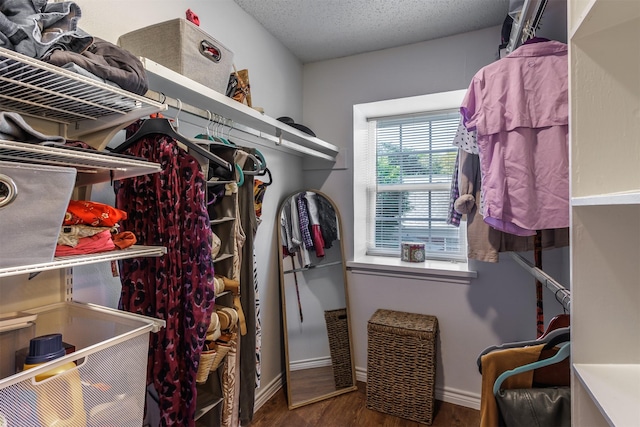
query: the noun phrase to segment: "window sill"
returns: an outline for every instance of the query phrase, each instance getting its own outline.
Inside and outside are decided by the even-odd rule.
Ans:
[[[347,269],[355,274],[367,274],[381,276],[403,277],[424,280],[431,280],[448,281],[462,283],[469,283],[471,279],[477,278],[477,272],[468,269],[468,263],[430,260],[418,263],[409,262],[403,261],[398,258],[375,256],[361,256],[347,262]]]

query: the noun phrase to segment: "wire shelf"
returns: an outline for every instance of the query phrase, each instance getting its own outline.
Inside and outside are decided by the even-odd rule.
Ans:
[[[114,123],[119,125],[129,120],[133,111],[138,117],[166,109],[165,105],[96,80],[85,77],[64,69],[4,48],[0,48],[0,110],[13,111],[26,115],[68,125],[74,123],[87,121],[91,122],[106,117],[113,117]],[[111,123],[100,122],[100,129],[106,129]],[[83,132],[90,132],[95,129],[85,130]]]
[[[87,79],[68,71],[5,49],[0,50],[0,108],[18,112],[33,116],[47,118],[54,121],[68,124],[79,120],[92,119],[112,114],[122,114],[142,106],[142,98],[133,96],[124,91],[113,88],[99,82]]]
[[[115,250],[93,254],[56,257],[51,262],[11,267],[0,268],[0,277],[6,277],[29,273],[36,273],[44,271],[61,269],[107,261],[112,261],[137,257],[158,257],[166,254],[166,248],[159,246],[134,245],[128,248],[120,250]]]
[[[122,179],[140,175],[159,172],[161,168],[159,164],[149,162],[140,158],[129,156],[118,155],[97,151],[88,150],[71,147],[59,147],[0,140],[0,160],[32,164],[34,163],[53,166],[63,166],[76,168],[78,173],[77,184],[80,186]]]

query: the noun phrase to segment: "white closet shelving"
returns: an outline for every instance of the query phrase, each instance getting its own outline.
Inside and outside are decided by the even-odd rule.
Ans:
[[[136,119],[155,112],[166,110],[165,105],[75,73],[17,53],[0,47],[0,111],[8,111],[17,112],[31,119],[33,126],[47,134],[60,134],[71,139],[80,139],[98,149],[104,148],[112,136],[124,126]]]
[[[304,155],[334,161],[339,152],[339,147],[315,137],[310,136],[286,124],[259,112],[216,91],[190,79],[153,61],[146,58],[141,58],[149,79],[149,87],[155,91],[161,91],[165,95],[180,99],[182,102],[203,110],[200,115],[206,117],[205,109],[226,119],[233,121],[233,128],[272,142],[283,147],[300,153]]]
[[[98,306],[72,302],[72,279],[70,267],[128,258],[162,256],[166,251],[164,247],[134,246],[125,249],[77,256],[56,257],[51,262],[35,263],[0,268],[0,317],[22,312],[38,316],[30,323],[5,329],[1,346],[3,370],[0,380],[0,418],[12,425],[50,424],[60,419],[81,425],[141,425],[144,415],[146,374],[149,334],[166,326],[164,321]],[[165,105],[4,49],[0,47],[0,112],[17,112],[35,129],[43,133],[81,140],[97,150],[63,146],[40,145],[13,141],[0,141],[0,160],[23,164],[72,167],[76,169],[75,197],[83,198],[92,184],[159,172],[161,166],[135,157],[109,154],[100,151],[115,133],[137,118],[166,109]],[[74,352],[35,368],[16,373],[19,363],[13,362],[16,352],[29,346],[29,338],[58,332],[75,347]],[[62,364],[81,360],[73,374],[80,378],[108,384],[119,391],[118,401],[113,401],[113,395],[71,391],[67,374],[47,378],[46,392],[36,386],[35,376]],[[40,410],[42,392],[59,396],[56,406],[44,405],[45,410]],[[38,218],[33,216],[32,235],[23,237],[35,241],[38,237]],[[0,221],[10,226],[12,216],[0,210]],[[30,403],[23,399],[25,389],[31,390]],[[100,411],[117,406],[118,410],[107,413]],[[33,211],[38,212],[38,200],[33,200]],[[0,235],[1,244],[9,246],[13,242],[3,241]],[[115,367],[123,360],[127,360],[126,366]],[[32,409],[38,406],[37,418]],[[43,173],[38,179],[48,179]]]
[[[640,2],[623,0],[569,0],[569,46],[570,52],[572,240],[571,244],[572,298],[572,361],[573,365],[572,424],[579,426],[640,426],[640,331],[640,202],[640,113]]]
[[[0,47],[0,111],[20,113],[36,130],[49,134],[62,135],[70,139],[80,139],[95,148],[101,148],[105,146],[110,136],[137,118],[167,109],[163,104],[93,80]],[[160,165],[130,156],[115,155],[99,151],[0,140],[0,160],[28,164],[73,167],[77,170],[76,188],[82,188],[95,183],[111,181],[160,171]],[[61,270],[75,266],[142,256],[162,256],[166,251],[164,247],[134,245],[127,249],[87,255],[57,257],[51,262],[0,268],[0,279],[52,270]],[[33,293],[21,292],[24,287],[23,281],[3,279],[0,285],[4,295],[11,296],[12,309],[17,305],[29,309],[30,302],[17,303],[21,294],[28,298]],[[49,283],[41,283],[44,294],[52,288]],[[64,288],[53,284],[53,288],[62,290],[61,300],[65,299]],[[55,277],[48,282],[56,281]]]

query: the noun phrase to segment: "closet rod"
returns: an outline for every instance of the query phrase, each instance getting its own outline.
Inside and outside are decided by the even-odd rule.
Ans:
[[[321,152],[286,141],[280,141],[278,138],[267,135],[251,127],[236,123],[218,114],[216,115],[233,123],[231,130],[272,142],[277,146],[288,148],[295,151],[312,156],[328,160],[334,161],[334,158]],[[164,104],[177,110],[179,110],[204,119],[215,121],[216,112],[210,111],[197,107],[191,105],[166,95],[163,93],[152,90],[148,90],[145,97]],[[248,142],[252,142],[250,139],[241,138]],[[221,124],[227,126],[226,122]]]
[[[525,0],[521,9],[518,22],[514,25],[506,51],[510,53],[520,46],[524,41],[534,37],[536,30],[547,3],[547,0]],[[523,32],[527,39],[523,40]]]
[[[312,265],[305,267],[289,270],[284,271],[283,274],[286,274],[299,272],[306,271],[314,269],[318,269],[333,266],[342,264],[342,261],[334,261],[336,262],[325,263],[327,264]]]
[[[570,311],[570,291],[542,270],[536,267],[518,253],[510,252],[511,257],[520,265],[544,285],[548,289],[553,292],[558,302],[563,306],[565,310]]]

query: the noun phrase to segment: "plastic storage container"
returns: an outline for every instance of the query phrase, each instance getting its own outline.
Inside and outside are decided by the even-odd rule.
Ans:
[[[79,409],[61,399],[54,411],[70,421],[64,427],[104,426],[108,425],[138,427],[143,424],[149,333],[164,326],[164,321],[88,304],[68,302],[25,311],[38,316],[35,322],[36,336],[61,333],[65,341],[75,346],[75,352],[0,380],[0,412],[6,420],[8,426],[43,426],[38,409],[42,407],[42,396],[64,396],[69,390],[70,376],[79,377],[82,385],[82,409],[87,421],[77,421],[68,414]],[[70,363],[78,364],[76,368],[64,371],[45,379],[40,377]]]
[[[35,377],[35,383],[39,383],[55,377],[59,381],[65,381],[65,388],[56,389],[54,395],[47,392],[55,390],[43,388],[36,390],[36,403],[39,422],[44,425],[62,427],[87,424],[83,398],[82,384],[75,362],[69,361]],[[66,353],[62,340],[62,334],[49,334],[31,339],[29,349],[24,366],[24,370],[32,369],[44,363],[64,357]],[[65,405],[60,405],[60,402],[65,402]]]
[[[233,53],[218,41],[194,24],[184,19],[179,18],[152,25],[127,33],[119,37],[118,44],[122,47],[135,55],[150,59],[164,66],[225,95],[233,65]]]

